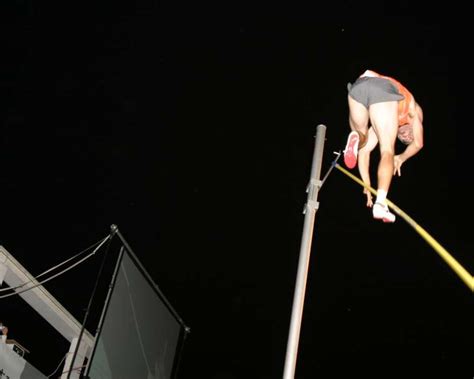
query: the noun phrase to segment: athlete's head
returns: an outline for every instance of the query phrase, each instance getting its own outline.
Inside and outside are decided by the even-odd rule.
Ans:
[[[398,138],[403,144],[408,145],[413,142],[414,137],[413,132],[413,128],[411,124],[407,124],[399,127],[398,132]]]
[[[406,145],[408,145],[413,142],[414,138],[413,127],[413,122],[408,123],[410,124],[403,125],[399,127],[398,132],[398,138],[400,141]],[[423,123],[423,112],[420,106],[415,102],[414,112],[413,113],[412,118],[416,118],[419,123]]]

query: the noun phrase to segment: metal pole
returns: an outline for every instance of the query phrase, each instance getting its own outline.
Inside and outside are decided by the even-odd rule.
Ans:
[[[326,127],[320,123],[317,128],[316,142],[313,157],[310,183],[307,188],[308,196],[304,211],[305,216],[303,232],[299,258],[296,283],[294,293],[293,303],[289,334],[286,355],[283,379],[293,379],[295,374],[297,353],[304,303],[305,290],[310,256],[315,215],[318,208],[317,196],[321,185],[320,176],[324,144]]]

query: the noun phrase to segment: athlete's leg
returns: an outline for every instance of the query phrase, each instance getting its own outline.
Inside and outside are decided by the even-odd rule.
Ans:
[[[369,108],[371,122],[378,137],[380,153],[380,160],[377,173],[378,175],[378,188],[388,192],[390,187],[391,181],[393,176],[394,162],[394,152],[398,129],[398,102],[394,101],[386,102],[372,104]]]
[[[395,222],[395,216],[389,212],[386,203],[386,199],[390,186],[393,175],[394,167],[394,154],[398,128],[398,101],[391,101],[372,104],[369,108],[370,120],[378,137],[380,152],[380,159],[377,172],[377,193],[376,204],[373,209],[374,217],[383,219],[386,222]]]
[[[366,142],[368,129],[369,115],[368,109],[362,104],[355,100],[350,96],[348,96],[349,110],[349,124],[352,131],[349,135],[347,141],[344,151],[344,161],[346,166],[351,169],[355,167],[357,163],[358,151]]]
[[[357,131],[360,137],[359,148],[365,145],[368,130],[369,118],[369,110],[362,104],[355,100],[350,96],[348,94],[349,116],[349,124],[352,131]]]

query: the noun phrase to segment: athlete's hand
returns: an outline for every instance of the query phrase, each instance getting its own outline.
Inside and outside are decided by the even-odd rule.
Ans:
[[[403,163],[403,162],[399,155],[395,155],[394,158],[394,170],[393,175],[399,174],[397,175],[400,176],[401,176],[401,167]]]
[[[366,206],[370,208],[371,207],[373,206],[372,195],[370,191],[368,189],[364,188],[363,193],[364,191],[364,195],[365,193],[367,197],[367,201]]]

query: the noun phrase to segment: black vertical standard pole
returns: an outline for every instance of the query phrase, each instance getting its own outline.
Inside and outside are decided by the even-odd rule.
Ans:
[[[321,185],[320,177],[324,144],[325,138],[326,126],[320,124],[317,128],[316,142],[313,157],[310,182],[307,189],[308,194],[307,201],[304,212],[305,215],[303,232],[298,265],[296,282],[295,286],[292,311],[285,363],[283,379],[293,379],[295,374],[298,347],[304,303],[306,284],[309,265],[315,216],[319,204],[317,200],[318,193]]]

